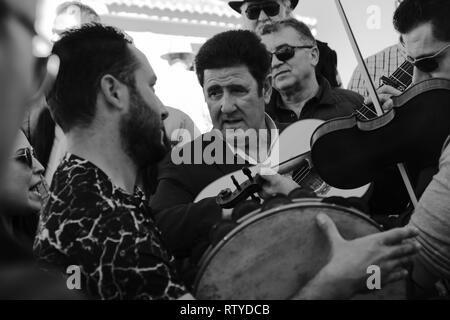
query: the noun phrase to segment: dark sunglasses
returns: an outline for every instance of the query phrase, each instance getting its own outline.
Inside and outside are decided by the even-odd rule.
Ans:
[[[450,49],[450,44],[448,44],[436,53],[432,55],[426,57],[418,58],[420,59],[415,59],[409,56],[406,57],[407,61],[414,65],[416,68],[423,72],[428,73],[435,71],[439,67],[439,63],[438,59],[449,47]]]
[[[283,46],[278,48],[275,52],[271,53],[272,55],[276,56],[278,60],[284,62],[290,60],[295,54],[295,50],[300,49],[311,49],[315,47],[311,45],[307,46],[295,46],[285,45]]]
[[[20,163],[21,163],[31,169],[33,168],[33,162],[34,152],[32,148],[20,148],[16,153],[14,157],[14,161],[15,160]]]
[[[261,4],[249,6],[246,11],[246,16],[251,20],[256,20],[259,16],[261,11],[264,11],[266,15],[272,17],[278,15],[280,10],[280,5],[276,2],[267,2]]]

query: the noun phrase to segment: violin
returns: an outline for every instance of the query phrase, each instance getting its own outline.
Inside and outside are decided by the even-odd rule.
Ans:
[[[355,188],[369,182],[386,167],[405,162],[416,168],[426,168],[432,166],[437,166],[443,144],[450,134],[450,80],[437,78],[423,81],[411,87],[402,94],[392,98],[394,107],[382,115],[368,120],[360,117],[356,114],[348,117],[340,118],[329,121],[317,128],[311,139],[311,157],[317,171],[324,181],[338,188]]]
[[[394,106],[388,111],[383,114],[376,92],[346,16],[340,0],[335,1],[367,84],[369,92],[375,104],[376,113],[370,117],[361,117],[361,113],[356,113],[351,116],[332,120],[325,123],[317,128],[311,139],[311,157],[318,173],[327,183],[340,188],[353,188],[373,180],[384,168],[407,161],[409,167],[420,169],[438,165],[441,149],[445,140],[450,135],[450,124],[447,120],[450,114],[450,109],[447,105],[450,101],[450,80],[444,79],[430,79],[414,85],[406,89],[401,95],[392,98]],[[400,170],[414,205],[417,201],[406,173]],[[331,156],[334,161],[329,161]]]
[[[261,165],[246,168],[222,177],[209,185],[197,196],[194,202],[210,197],[216,197],[217,204],[223,208],[234,208],[238,203],[251,197],[258,202],[257,193],[261,190],[263,181],[258,175],[262,167],[268,167],[280,174],[291,174],[292,179],[304,188],[312,191],[319,197],[329,197],[333,196],[346,197],[363,197],[367,192],[370,186],[369,184],[357,188],[349,189],[339,189],[329,185],[317,174],[310,157],[310,142],[313,132],[325,121],[314,119],[307,119],[293,123],[281,132],[268,160]]]

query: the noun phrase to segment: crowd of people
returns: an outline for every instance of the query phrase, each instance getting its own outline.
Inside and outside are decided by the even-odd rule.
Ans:
[[[117,299],[195,299],[194,280],[199,271],[199,262],[217,237],[236,227],[237,218],[219,206],[214,196],[196,202],[197,196],[214,181],[250,165],[258,165],[270,158],[270,148],[279,136],[270,132],[281,132],[290,125],[306,119],[330,120],[353,115],[369,99],[359,80],[352,80],[349,90],[343,89],[337,68],[338,54],[325,43],[315,39],[307,25],[291,16],[298,0],[255,0],[229,1],[230,7],[241,15],[243,30],[232,30],[220,33],[207,40],[195,55],[195,72],[203,91],[217,139],[211,139],[210,133],[199,136],[195,125],[187,115],[164,105],[154,91],[157,78],[151,63],[123,30],[103,24],[94,9],[75,1],[58,6],[50,52],[44,57],[33,56],[35,39],[40,36],[34,29],[36,2],[27,0],[0,0],[0,104],[2,113],[0,131],[0,298]],[[370,191],[360,199],[338,199],[340,204],[355,206],[387,230],[352,240],[344,239],[332,219],[319,213],[315,222],[331,248],[326,265],[295,293],[290,299],[348,299],[366,290],[367,266],[380,266],[383,285],[406,279],[412,286],[409,299],[449,296],[450,262],[450,137],[440,142],[439,158],[423,166],[410,166],[409,174],[420,203],[414,208],[395,166],[386,166],[374,179]],[[403,58],[388,54],[385,58],[396,68],[406,60],[414,67],[410,86],[435,78],[450,80],[450,3],[446,0],[402,0],[394,14],[393,23],[400,36],[400,44],[386,50],[401,48]],[[260,198],[315,196],[314,192],[285,175],[260,173]],[[81,291],[69,291],[64,277],[69,266],[79,266],[81,273]],[[378,89],[380,101],[387,107],[403,91],[386,84]],[[242,133],[267,132],[258,136],[258,144],[236,142]],[[449,120],[436,114],[437,121],[450,128]],[[204,156],[214,147],[214,161]],[[183,162],[174,161],[174,152],[182,156]],[[252,210],[260,207],[250,200]],[[425,106],[433,114],[433,106]]]

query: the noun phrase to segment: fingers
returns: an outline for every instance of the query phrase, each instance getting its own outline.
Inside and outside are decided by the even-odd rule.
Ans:
[[[398,270],[397,270],[388,274],[387,276],[383,277],[382,276],[382,281],[383,285],[384,285],[398,281],[405,279],[408,275],[409,274],[408,270],[404,269],[400,269]]]
[[[324,233],[332,247],[336,242],[341,241],[343,240],[335,224],[330,217],[324,214],[317,214],[316,219],[317,223],[322,232]]]
[[[378,89],[377,92],[378,94],[385,95],[389,95],[389,97],[393,96],[397,96],[401,94],[402,92],[398,90],[391,86],[388,85],[384,85]]]
[[[396,270],[403,269],[404,269],[410,266],[414,259],[414,257],[412,256],[406,256],[408,257],[404,257],[385,263],[383,268],[387,273],[391,273]]]
[[[280,194],[288,195],[290,192],[299,187],[297,183],[290,178],[282,176],[278,174],[273,174],[269,175],[259,175],[264,181],[262,188],[261,196],[264,197],[267,195]]]
[[[378,234],[380,238],[382,244],[387,245],[394,245],[400,243],[405,240],[417,237],[419,233],[417,229],[412,227],[407,227],[403,228],[398,228],[394,229]]]
[[[393,248],[391,252],[388,254],[387,258],[390,259],[400,258],[406,256],[414,255],[420,251],[421,247],[419,243],[415,241],[411,242],[407,242]]]
[[[377,90],[377,92],[378,98],[383,107],[383,109],[387,110],[391,108],[392,108],[393,104],[392,99],[391,101],[392,96],[396,96],[401,94],[401,91],[398,90],[390,86],[386,85],[385,85],[381,87]],[[369,98],[365,99],[364,103],[366,104],[366,105],[374,103],[373,102],[370,96]]]

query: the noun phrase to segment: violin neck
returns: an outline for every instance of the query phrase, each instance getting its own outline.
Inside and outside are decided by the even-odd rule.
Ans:
[[[403,92],[405,90],[411,85],[412,81],[413,74],[413,70],[414,66],[409,62],[405,61],[388,77],[382,77],[381,80],[384,85],[389,85]],[[357,116],[364,120],[369,120],[377,117],[376,112],[369,105],[363,104],[360,108],[356,110]]]
[[[414,67],[409,61],[405,61],[387,78],[382,76],[382,84],[389,85],[403,92],[411,85],[413,76],[413,71]]]

